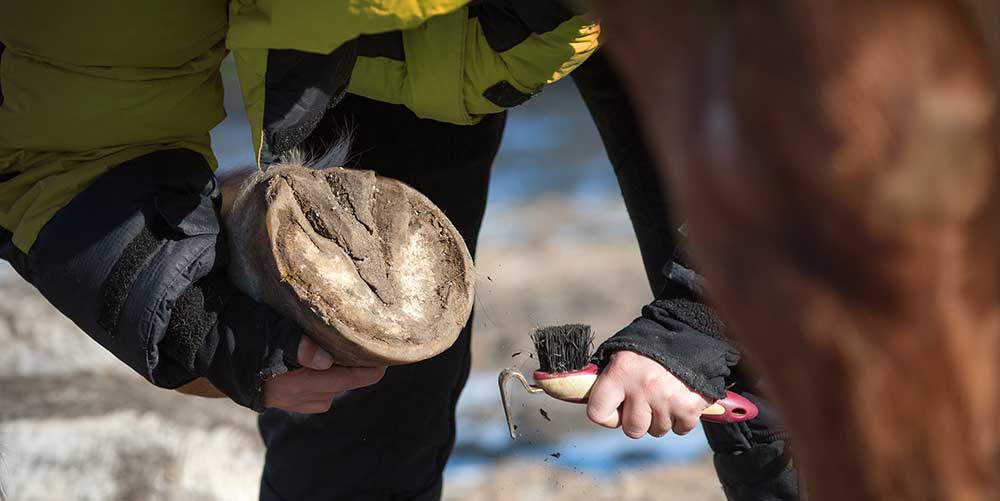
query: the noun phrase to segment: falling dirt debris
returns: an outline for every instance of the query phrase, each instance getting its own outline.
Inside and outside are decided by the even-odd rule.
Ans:
[[[511,357],[512,358],[514,358],[522,354],[522,351],[518,351],[514,353],[513,353]]]
[[[552,452],[554,453],[550,453],[549,456],[554,458],[558,459],[561,457],[561,453],[559,452]]]
[[[487,279],[491,282],[492,282],[492,278],[491,277],[487,275]]]
[[[540,415],[545,419],[550,422],[552,421],[548,414],[544,409],[540,408],[539,411]]]

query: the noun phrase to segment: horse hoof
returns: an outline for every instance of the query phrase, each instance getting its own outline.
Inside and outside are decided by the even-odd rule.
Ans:
[[[245,179],[223,214],[230,242],[230,277],[243,291],[296,320],[318,344],[330,352],[339,366],[376,366],[406,364],[430,358],[451,346],[470,316],[474,297],[473,262],[461,236],[443,213],[426,197],[403,183],[367,171],[338,168],[318,169],[297,166],[279,165]]]

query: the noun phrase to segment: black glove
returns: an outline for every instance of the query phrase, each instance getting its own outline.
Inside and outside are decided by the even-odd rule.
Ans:
[[[156,386],[175,389],[202,375],[236,403],[261,411],[263,380],[298,367],[296,356],[302,329],[270,308],[236,291],[223,271],[227,255],[218,217],[220,195],[215,176],[202,156],[186,149],[156,152],[122,164],[97,179],[47,222],[27,255],[14,246],[7,231],[0,242],[0,255],[62,312],[90,336]]]
[[[642,316],[601,344],[594,355],[595,362],[602,367],[608,363],[611,355],[617,351],[626,350],[635,352],[655,360],[697,392],[709,398],[720,399],[725,396],[725,380],[730,374],[730,368],[739,361],[739,353],[724,336],[725,326],[712,309],[697,299],[694,289],[697,275],[683,273],[687,268],[676,262],[670,262],[664,271],[670,281],[660,297],[642,309]]]

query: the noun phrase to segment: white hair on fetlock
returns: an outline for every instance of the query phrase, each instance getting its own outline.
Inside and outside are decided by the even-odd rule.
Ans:
[[[223,201],[222,215],[229,234],[249,234],[254,226],[259,225],[260,221],[252,220],[241,213],[247,204],[246,199],[265,175],[265,171],[254,166],[229,169],[219,176],[223,189],[227,194]],[[304,167],[314,169],[322,169],[343,167],[350,159],[351,144],[354,136],[353,129],[346,127],[334,134],[335,141],[318,156],[308,154],[304,149],[296,147],[278,156],[278,161],[265,167],[265,169],[283,167]],[[244,261],[242,252],[235,252],[230,255],[230,276],[242,291],[259,302],[263,297],[260,284],[249,262]]]
[[[334,134],[335,140],[318,154],[307,151],[300,147],[295,147],[279,156],[276,165],[283,165],[302,166],[317,169],[345,166],[349,162],[354,133],[352,128],[343,128]]]

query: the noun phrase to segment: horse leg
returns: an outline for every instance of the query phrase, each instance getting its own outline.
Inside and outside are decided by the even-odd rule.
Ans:
[[[1000,226],[996,72],[987,55],[987,38],[963,2],[940,0],[812,0],[797,2],[671,2],[639,0],[625,4],[605,2],[604,25],[609,45],[643,112],[645,130],[678,200],[714,300],[764,376],[794,438],[812,500],[987,500],[1000,496]]]

